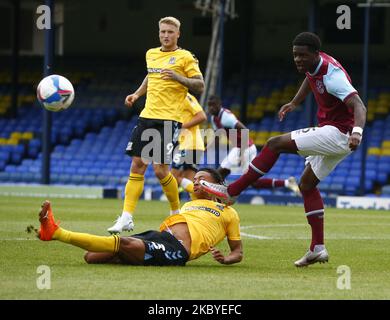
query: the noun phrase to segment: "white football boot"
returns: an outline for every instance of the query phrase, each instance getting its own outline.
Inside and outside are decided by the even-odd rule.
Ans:
[[[301,194],[299,188],[299,187],[295,178],[295,177],[292,176],[288,178],[287,181],[286,187],[295,193],[295,194],[300,196]]]
[[[295,266],[298,267],[304,267],[318,262],[320,263],[324,263],[328,262],[329,258],[328,252],[327,252],[326,248],[325,248],[317,252],[309,250],[302,258],[294,262]]]
[[[211,183],[200,179],[199,183],[204,191],[212,195],[213,195],[223,203],[227,205],[231,205],[235,203],[238,197],[234,197],[230,196],[227,190],[227,186],[219,184]]]
[[[134,224],[133,219],[131,214],[125,213],[118,217],[115,223],[112,227],[108,228],[107,231],[112,234],[117,234],[122,232],[123,231],[132,231],[134,228]]]

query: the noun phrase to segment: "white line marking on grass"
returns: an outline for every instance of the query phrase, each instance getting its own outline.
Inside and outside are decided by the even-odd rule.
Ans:
[[[276,224],[270,225],[272,224],[266,225],[257,225],[241,226],[240,230],[242,235],[249,238],[253,238],[259,240],[308,240],[312,239],[308,236],[286,237],[279,237],[265,236],[254,234],[243,232],[241,231],[244,230],[256,228],[269,228],[276,227],[274,228],[283,227],[297,227],[308,226],[305,224]],[[346,236],[344,235],[340,237],[336,235],[334,236],[331,235],[326,237],[326,239],[331,240],[390,240],[390,236],[375,237],[369,236]],[[359,224],[363,226],[368,226],[365,224]],[[383,226],[382,224],[378,224],[379,226]],[[354,223],[354,226],[358,225]]]
[[[35,239],[31,238],[33,239],[25,238],[0,238],[0,241],[36,241],[40,239]]]
[[[303,224],[264,224],[244,226],[241,226],[241,230],[251,229],[256,228],[271,228],[292,227],[304,227],[309,225],[305,224],[301,223]],[[382,227],[386,226],[390,226],[390,224],[386,223],[374,223],[376,224],[370,223],[355,223],[341,224],[337,223],[337,226],[344,226],[351,227],[358,226],[371,227],[378,226]]]
[[[308,225],[306,224],[268,224],[270,225],[266,224],[268,225],[257,225],[241,226],[241,230],[251,229],[254,228],[266,228],[283,227],[295,227],[299,226],[299,227]]]
[[[276,239],[276,238],[264,236],[249,234],[242,232],[241,231],[241,235],[251,238],[257,239],[260,240],[272,240]]]
[[[253,238],[259,240],[309,240],[312,238],[308,237],[271,237],[258,235],[250,234],[241,231],[241,235],[249,238]],[[351,237],[346,236],[346,237],[329,236],[325,238],[328,240],[390,240],[390,237],[380,237],[360,236],[349,236]]]

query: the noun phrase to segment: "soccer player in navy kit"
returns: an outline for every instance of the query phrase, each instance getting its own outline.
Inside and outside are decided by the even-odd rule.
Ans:
[[[312,240],[308,252],[300,259],[294,262],[297,267],[302,267],[318,262],[328,262],[328,253],[324,244],[324,205],[319,191],[317,187],[318,183],[331,173],[336,166],[352,152],[357,149],[362,139],[363,130],[366,120],[366,109],[356,90],[352,85],[350,77],[338,61],[320,50],[321,42],[318,36],[309,32],[304,32],[297,35],[293,42],[293,58],[299,73],[304,73],[306,76],[300,88],[292,101],[282,106],[278,113],[280,121],[284,119],[287,113],[292,112],[303,101],[310,91],[312,91],[318,106],[317,116],[318,126],[311,128],[299,129],[286,134],[270,138],[261,151],[250,164],[247,172],[241,177],[227,187],[213,184],[206,182],[201,182],[203,188],[226,202],[233,202],[236,196],[271,169],[281,153],[288,153],[297,154],[306,157],[306,165],[300,180],[299,187],[303,197],[306,216],[312,230]]]
[[[181,125],[181,118],[184,102],[189,90],[198,94],[202,93],[204,86],[203,76],[200,70],[198,61],[191,52],[178,46],[178,40],[180,36],[180,21],[173,17],[165,17],[159,20],[159,38],[161,46],[147,50],[145,58],[147,70],[147,74],[139,88],[125,98],[125,106],[132,107],[139,97],[146,95],[145,107],[140,114],[136,125],[132,130],[131,137],[126,149],[126,154],[132,157],[129,179],[126,184],[124,203],[122,213],[112,227],[108,228],[108,232],[113,234],[133,230],[134,226],[133,216],[139,199],[142,194],[144,186],[144,175],[150,163],[155,173],[169,202],[171,215],[177,213],[180,208],[180,202],[177,182],[169,170],[169,165],[172,159],[173,151],[178,143],[177,139]]]

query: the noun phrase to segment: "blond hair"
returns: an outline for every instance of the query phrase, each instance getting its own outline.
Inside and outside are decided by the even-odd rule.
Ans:
[[[176,18],[171,16],[166,16],[168,17],[164,17],[159,20],[159,26],[163,23],[175,26],[176,27],[179,29],[180,29],[180,25],[181,25],[180,21]]]

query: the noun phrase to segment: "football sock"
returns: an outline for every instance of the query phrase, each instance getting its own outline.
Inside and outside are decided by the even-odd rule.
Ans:
[[[191,200],[196,200],[196,198],[194,194],[194,185],[192,181],[186,178],[183,178],[180,184],[189,194],[191,198]]]
[[[179,210],[180,208],[180,204],[177,181],[171,173],[169,171],[169,174],[164,178],[160,180],[160,183],[165,194],[170,204],[171,209],[172,211]]]
[[[127,215],[129,216],[131,220],[133,220],[133,216],[132,213],[124,211],[123,211],[121,215],[123,217]]]
[[[265,178],[260,178],[253,183],[252,186],[257,189],[268,188],[272,188],[285,187],[286,185],[286,180],[275,179]]]
[[[133,213],[135,210],[135,208],[140,197],[143,191],[144,185],[144,175],[134,173],[130,173],[130,175],[125,188],[125,196],[124,203],[123,212]]]
[[[322,199],[319,190],[316,188],[309,190],[301,192],[303,197],[306,216],[309,224],[310,224],[312,231],[312,239],[310,247],[310,250],[313,251],[315,246],[324,244],[324,207]]]
[[[88,251],[95,252],[108,252],[117,253],[119,250],[120,241],[120,237],[116,235],[110,236],[97,236],[84,233],[71,232],[62,228],[58,228],[53,235],[53,239],[79,247]]]
[[[192,181],[186,178],[183,178],[180,184],[182,188],[183,187],[188,193],[193,193],[194,191],[194,185]]]
[[[249,165],[248,171],[237,180],[228,186],[228,191],[229,195],[233,196],[237,196],[250,185],[260,178],[270,170],[277,160],[279,156],[279,154],[273,151],[266,145],[256,157],[252,161]]]

